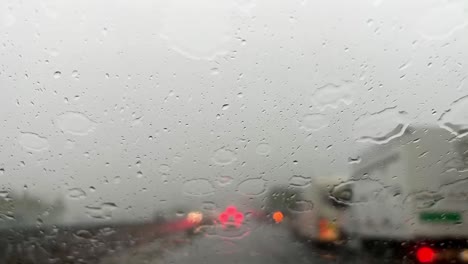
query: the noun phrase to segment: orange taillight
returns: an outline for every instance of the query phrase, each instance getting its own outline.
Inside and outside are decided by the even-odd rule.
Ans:
[[[277,223],[281,223],[283,220],[284,216],[282,212],[281,211],[277,211],[273,213],[272,217],[276,224]]]

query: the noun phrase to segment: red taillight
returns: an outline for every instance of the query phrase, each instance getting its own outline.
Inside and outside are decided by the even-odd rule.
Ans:
[[[244,219],[244,216],[242,212],[238,211],[236,207],[232,206],[228,206],[225,211],[220,214],[219,217],[219,221],[224,225],[228,223],[229,221],[233,221],[233,223],[236,227],[240,227]]]
[[[416,253],[417,260],[421,263],[429,263],[434,261],[435,257],[435,251],[432,249],[428,247],[422,247],[418,249]]]
[[[219,217],[220,222],[224,224],[226,222],[229,220],[229,215],[226,213],[224,212],[220,214]]]

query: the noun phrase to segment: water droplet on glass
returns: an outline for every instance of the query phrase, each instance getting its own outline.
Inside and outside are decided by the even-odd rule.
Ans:
[[[311,177],[299,175],[293,175],[289,180],[289,185],[292,187],[299,187],[303,188],[309,186],[311,182]]]
[[[308,114],[304,116],[303,117],[301,121],[300,119],[301,128],[307,131],[311,132],[320,130],[328,126],[329,125],[329,121],[327,120],[325,115],[319,114]]]
[[[53,76],[56,80],[57,79],[61,77],[61,72],[60,71],[55,71],[57,72],[54,72]]]
[[[357,156],[358,157],[349,157],[348,159],[348,163],[351,164],[359,164],[361,161],[361,157]]]
[[[142,171],[138,171],[136,177],[138,178],[142,178],[143,176],[143,172]]]
[[[24,132],[23,131],[19,137],[19,144],[26,149],[32,151],[38,151],[36,152],[47,150],[49,147],[49,143],[47,139],[48,138],[42,137],[34,133]]]
[[[112,212],[118,208],[116,204],[114,203],[109,202],[107,203],[102,203],[101,205],[97,206],[86,206],[86,213],[87,213],[89,217],[99,219],[110,219],[112,215]]]
[[[65,149],[73,149],[75,146],[75,142],[72,140],[67,140],[65,143]]]
[[[75,135],[79,135],[81,136],[89,134],[95,127],[96,123],[90,120],[88,117],[81,113],[77,112],[67,112],[57,117],[56,123],[60,129],[64,132],[69,133]]]
[[[115,184],[120,184],[121,182],[121,177],[119,176],[115,176],[113,182]]]
[[[216,204],[214,202],[206,201],[207,202],[203,202],[202,206],[202,210],[209,211],[211,212],[216,210],[217,208]]]
[[[376,144],[382,144],[386,143],[395,138],[402,136],[406,130],[409,124],[402,112],[397,112],[395,108],[387,108],[383,110],[378,112],[377,112],[361,116],[357,121],[355,131],[360,134],[356,137],[359,142],[368,142]]]
[[[232,163],[236,160],[236,155],[234,151],[228,149],[223,147],[215,151],[212,160],[215,164],[220,165],[228,165]]]
[[[314,104],[322,111],[329,107],[334,109],[338,108],[340,103],[342,103],[349,106],[352,102],[353,88],[352,82],[344,82],[340,84],[329,83],[323,86],[318,88],[313,94],[311,99]]]
[[[265,156],[268,155],[271,151],[271,146],[269,144],[265,143],[261,143],[257,146],[256,151],[256,153],[259,155]]]
[[[241,194],[247,196],[257,196],[265,192],[266,190],[266,186],[265,181],[261,178],[250,178],[241,182],[237,187],[237,191]]]
[[[178,155],[175,155],[173,159],[173,162],[176,163],[180,163],[182,159],[182,156]]]
[[[87,230],[78,230],[75,234],[76,237],[84,239],[89,239],[93,238],[93,236],[91,232]]]
[[[413,193],[409,195],[408,195],[407,199],[413,200],[417,209],[428,209],[434,206],[440,201],[444,199],[443,195],[439,193],[435,193],[427,191],[423,191],[421,192]]]
[[[77,79],[79,78],[79,74],[77,70],[74,70],[73,72],[72,70],[71,77]]]
[[[104,202],[106,203],[102,203],[101,206],[104,210],[114,210],[118,208],[118,207],[115,203],[111,202]]]
[[[216,181],[219,186],[224,187],[232,183],[233,182],[233,178],[229,176],[219,176]]]
[[[288,209],[293,212],[300,213],[308,212],[309,211],[313,210],[314,205],[313,204],[311,201],[305,200],[297,200],[299,201],[294,201],[294,202],[288,205]]]
[[[411,64],[411,62],[409,61],[407,62],[406,62],[401,65],[400,64],[399,70],[401,71],[407,69]]]
[[[171,167],[169,165],[165,164],[161,164],[159,167],[159,172],[165,174],[169,173],[171,169]]]
[[[86,194],[85,191],[80,188],[71,188],[73,189],[69,189],[68,193],[68,197],[74,199],[82,199],[86,198]]]
[[[225,104],[222,106],[222,110],[227,110],[229,108],[229,104]]]
[[[451,103],[450,108],[442,113],[438,120],[440,127],[441,127],[451,132],[456,134],[463,135],[467,133],[468,129],[468,96],[464,96]]]
[[[205,196],[212,195],[214,192],[214,188],[212,184],[209,180],[201,178],[202,179],[194,179],[185,181],[182,188],[185,195],[192,196]]]
[[[211,70],[211,74],[214,75],[218,75],[220,72],[218,68],[212,68]]]

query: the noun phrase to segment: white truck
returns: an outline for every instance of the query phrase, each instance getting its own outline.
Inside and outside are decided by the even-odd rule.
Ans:
[[[344,233],[350,238],[350,244],[368,252],[378,253],[381,257],[387,254],[394,256],[402,256],[406,259],[422,263],[451,260],[468,262],[468,137],[457,137],[445,130],[438,127],[413,127],[409,126],[401,137],[394,139],[386,144],[376,145],[361,152],[361,162],[353,167],[350,179],[346,182],[335,186],[332,191],[337,200],[349,205],[346,209],[340,223]]]

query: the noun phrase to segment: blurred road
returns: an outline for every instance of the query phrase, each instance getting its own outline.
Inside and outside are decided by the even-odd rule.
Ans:
[[[185,236],[173,237],[164,241],[157,241],[126,253],[103,262],[102,263],[169,263],[176,264],[189,263],[193,264],[198,263],[217,264],[240,263],[244,264],[253,263],[257,264],[261,263],[276,264],[293,263],[297,264],[304,263],[364,263],[362,259],[358,262],[338,251],[328,251],[315,249],[309,244],[299,242],[293,238],[286,228],[282,226],[252,224],[251,226],[244,226],[239,229],[224,229],[220,227],[209,227],[204,234],[191,238]]]

